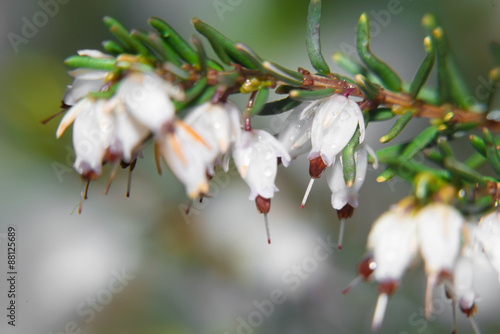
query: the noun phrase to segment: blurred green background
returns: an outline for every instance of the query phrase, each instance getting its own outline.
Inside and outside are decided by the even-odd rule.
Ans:
[[[213,183],[212,197],[194,205],[189,216],[182,213],[189,202],[181,185],[167,172],[161,177],[156,174],[151,147],[146,150],[133,175],[131,199],[125,197],[126,171],[120,171],[107,197],[103,195],[108,167],[98,181],[92,183],[81,215],[71,213],[78,201],[82,181],[71,169],[73,158],[70,132],[57,141],[54,134],[59,118],[43,126],[39,122],[58,111],[61,98],[70,81],[62,60],[80,49],[100,48],[100,42],[111,37],[101,22],[104,15],[114,16],[128,28],[147,28],[148,16],[158,16],[171,23],[186,39],[194,33],[190,18],[197,16],[235,40],[245,42],[264,57],[291,68],[310,67],[304,47],[307,0],[250,0],[88,1],[70,0],[58,1],[0,0],[0,179],[0,241],[4,241],[8,225],[18,226],[18,327],[7,326],[2,310],[0,333],[184,334],[193,333],[366,333],[369,329],[377,292],[374,284],[362,284],[344,297],[340,292],[356,274],[356,265],[363,255],[366,236],[374,219],[409,191],[409,186],[398,180],[388,184],[375,184],[376,171],[370,170],[354,217],[348,222],[344,250],[336,251],[301,276],[296,273],[293,287],[288,281],[295,265],[308,266],[320,240],[336,239],[339,221],[330,205],[330,194],[325,180],[317,181],[304,211],[298,207],[308,181],[307,160],[299,159],[288,170],[280,167],[277,185],[281,191],[274,197],[270,215],[272,246],[267,246],[263,220],[248,197],[248,188],[235,173],[217,175]],[[410,80],[424,55],[422,41],[425,36],[419,20],[429,10],[438,14],[473,91],[480,86],[494,62],[488,51],[489,40],[500,41],[500,0],[422,1],[324,1],[321,43],[329,61],[333,51],[354,49],[355,26],[361,11],[368,11],[373,22],[372,50],[395,68],[406,81]],[[420,262],[403,278],[402,287],[390,301],[381,333],[430,333],[451,331],[451,305],[442,295],[436,294],[435,315],[428,324],[423,319],[424,277]],[[477,284],[481,298],[477,319],[484,333],[499,333],[500,294],[495,274],[485,270]],[[0,243],[0,310],[5,307],[5,243]],[[392,124],[370,125],[366,141],[379,149],[378,138]],[[260,119],[262,127],[277,133],[284,117]],[[460,333],[472,332],[468,320],[459,314]],[[278,290],[284,294],[279,304],[266,304]],[[418,126],[404,131],[401,141],[418,131]],[[389,7],[396,3],[399,13],[387,15]],[[110,283],[122,288],[110,293]],[[25,26],[36,23],[35,30]],[[123,277],[118,285],[116,275]]]

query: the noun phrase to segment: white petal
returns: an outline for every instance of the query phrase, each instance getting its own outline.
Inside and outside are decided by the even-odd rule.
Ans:
[[[417,242],[415,235],[416,222],[412,217],[398,209],[396,209],[385,213],[377,219],[373,225],[368,237],[367,249],[373,252],[374,260],[377,266],[374,272],[375,279],[380,282],[386,279],[400,280],[406,270],[414,258],[417,251]]]
[[[305,152],[310,151],[311,147],[310,136],[311,138],[311,130],[313,119],[313,114],[310,113],[301,118],[302,110],[299,106],[292,111],[285,121],[281,128],[277,139],[282,143],[285,148],[290,155],[292,159],[294,159]],[[289,162],[283,162],[284,166],[288,168]]]
[[[90,49],[82,49],[84,50],[79,50],[77,51],[78,55],[83,56],[88,56],[94,58],[114,59],[114,57],[110,55],[104,53],[98,50]]]
[[[93,101],[88,99],[83,99],[76,104],[67,111],[62,118],[56,131],[56,138],[59,138],[63,134],[67,127],[73,123],[75,119],[82,111],[86,112],[91,109],[93,105]]]
[[[90,80],[84,79],[77,77],[73,82],[71,86],[69,86],[63,98],[63,102],[67,105],[73,106],[78,100],[88,95],[89,92],[95,92],[99,91],[104,84],[104,78],[99,78],[94,80]]]
[[[363,143],[365,137],[365,133],[366,131],[364,119],[363,114],[358,104],[352,100],[348,99],[349,101],[348,106],[353,110],[357,117],[360,130],[360,134],[359,143]]]
[[[76,79],[76,78],[84,80],[95,80],[100,79],[104,80],[105,78],[109,73],[108,71],[99,70],[84,68],[77,68],[77,69],[70,71],[68,71],[68,75]]]
[[[332,191],[331,202],[333,209],[340,210],[348,203],[353,207],[358,207],[358,193],[365,179],[367,167],[367,152],[363,145],[359,145],[355,150],[354,155],[356,166],[356,177],[352,186],[350,188],[346,185],[343,173],[343,164],[339,153],[339,155],[332,167],[327,168],[325,172],[327,181],[330,189]]]
[[[418,224],[418,235],[420,250],[425,263],[425,269],[427,273],[434,273],[438,274],[442,270],[447,270],[451,272],[460,250],[461,230],[464,220],[460,212],[451,206],[439,203],[434,203],[426,206],[418,212],[417,216]]]
[[[128,75],[121,83],[117,93],[124,102],[127,109],[133,117],[146,126],[153,132],[158,133],[163,125],[168,122],[173,121],[175,113],[174,106],[166,92],[171,85],[154,73],[134,73]]]
[[[149,136],[150,132],[146,127],[133,119],[127,112],[122,104],[118,104],[115,110],[115,120],[116,124],[115,137],[115,151],[120,152],[121,150],[121,158],[124,162],[129,163],[136,157],[141,145],[144,141]]]
[[[76,158],[74,165],[75,170],[82,175],[92,171],[99,176],[101,172],[102,162],[105,152],[105,147],[103,143],[104,134],[99,127],[99,120],[101,116],[104,101],[98,101],[93,103],[76,117],[73,128],[73,142]]]
[[[188,196],[193,199],[204,193],[208,193],[209,185],[206,173],[206,168],[207,162],[204,158],[203,150],[207,149],[182,126],[176,126],[174,134],[166,133],[159,140],[160,149],[170,169],[177,178],[184,184]]]
[[[500,274],[500,216],[497,211],[496,211],[482,218],[479,224],[479,227],[477,231],[477,238],[483,247],[484,251],[487,256],[489,261],[496,271]]]
[[[250,199],[252,200],[259,195],[265,198],[272,198],[277,188],[274,183],[277,171],[277,156],[282,155],[285,159],[289,159],[289,156],[282,146],[274,137],[264,130],[243,131],[240,138],[235,144],[233,150],[233,158],[240,174],[244,180],[250,187]]]
[[[336,155],[347,145],[354,133],[359,123],[358,117],[356,111],[352,106],[348,106],[348,99],[340,95],[334,95],[320,105],[314,118],[311,130],[311,136],[312,150],[308,157],[310,159],[318,153],[328,167],[333,164]]]

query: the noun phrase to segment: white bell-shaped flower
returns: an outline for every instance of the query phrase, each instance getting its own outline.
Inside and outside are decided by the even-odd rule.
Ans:
[[[353,183],[350,187],[346,184],[344,177],[342,155],[340,153],[333,166],[326,168],[326,177],[330,190],[332,191],[331,200],[332,207],[337,210],[337,214],[340,220],[340,226],[338,242],[338,249],[342,249],[342,243],[346,220],[348,218],[352,216],[354,210],[358,205],[359,191],[365,179],[368,161],[368,154],[365,145],[361,144],[356,149],[354,154],[356,173],[356,177]]]
[[[308,156],[309,161],[320,156],[325,164],[328,167],[334,163],[336,155],[341,152],[351,139],[356,130],[358,123],[360,128],[360,143],[364,142],[365,132],[365,126],[362,111],[356,102],[342,95],[333,95],[318,102],[314,102],[302,112],[304,117],[311,112],[315,112],[311,130],[311,140],[312,148]]]
[[[324,169],[332,165],[335,161],[336,157],[345,147],[351,139],[359,124],[360,132],[359,142],[363,143],[365,135],[365,125],[363,115],[361,110],[357,103],[342,95],[335,95],[313,102],[303,110],[301,117],[304,118],[314,113],[313,122],[311,128],[311,140],[312,148],[308,156],[310,162],[309,173],[311,177],[300,207],[304,207],[315,180],[321,176]]]
[[[109,153],[117,157],[122,161],[126,163],[130,163],[137,158],[137,156],[142,149],[144,143],[151,133],[148,128],[143,125],[136,120],[129,114],[121,101],[117,101],[114,99],[109,101],[112,103],[116,103],[113,109],[114,123],[114,127],[113,138],[108,149]]]
[[[243,180],[249,185],[250,189],[249,199],[254,200],[258,196],[268,199],[272,198],[278,189],[275,185],[275,180],[277,172],[277,158],[280,157],[282,161],[290,162],[291,158],[289,154],[281,143],[273,136],[264,130],[253,129],[249,131],[243,131],[239,139],[235,142],[232,153],[235,164]]]
[[[128,112],[137,120],[149,128],[149,130],[155,133],[159,133],[162,127],[173,121],[175,116],[175,108],[169,96],[177,90],[170,83],[163,79],[153,72],[130,72],[121,82],[116,93],[119,98],[121,98]]]
[[[500,280],[500,215],[497,210],[483,217],[482,217],[479,223],[479,227],[477,231],[477,239],[481,244],[488,259],[493,268],[499,273],[499,282]]]
[[[79,99],[86,96],[90,92],[99,91],[105,83],[106,77],[109,72],[102,70],[83,68],[79,68],[67,73],[74,79],[71,85],[66,88],[68,88],[63,98],[63,103],[69,106],[75,105]],[[113,59],[113,56],[105,54],[98,50],[79,50],[78,53],[81,56],[86,56],[98,59]]]
[[[85,99],[79,102],[81,110],[74,121],[73,130],[73,144],[76,158],[74,164],[75,170],[86,178],[93,179],[101,174],[102,164],[107,148],[111,142],[114,125],[112,115],[107,109],[106,100]]]
[[[168,132],[162,134],[157,140],[158,150],[165,160],[172,173],[185,185],[187,195],[192,199],[209,192],[209,181],[207,175],[207,166],[210,162],[209,159],[213,159],[213,148],[193,129],[187,124],[178,120],[175,124],[172,123]]]
[[[57,139],[61,136],[67,127],[74,122],[73,143],[77,157],[87,149],[88,144],[97,143],[104,148],[107,161],[113,161],[119,159],[125,163],[129,163],[136,158],[141,149],[141,145],[150,135],[150,130],[137,121],[128,113],[119,99],[113,98],[108,100],[102,99],[84,98],[68,110],[62,119],[56,132]],[[97,130],[88,130],[92,123]],[[83,169],[79,168],[77,170],[80,174]],[[100,140],[96,138],[103,136]],[[82,124],[88,124],[83,127]]]
[[[281,128],[278,135],[278,139],[287,150],[293,160],[300,155],[310,151],[311,147],[310,136],[311,138],[311,128],[314,114],[312,113],[302,114],[305,104],[301,104],[295,108],[286,119]],[[289,167],[289,162],[286,161],[282,163],[285,167]]]
[[[477,297],[473,288],[474,280],[474,266],[473,259],[469,256],[463,255],[458,258],[455,266],[453,278],[454,294],[455,299],[458,303],[460,309],[469,317],[475,314],[476,310],[475,302]]]
[[[389,298],[397,287],[401,278],[417,254],[418,244],[415,234],[416,226],[416,220],[402,208],[395,208],[381,215],[373,225],[369,234],[367,244],[367,250],[371,252],[375,264],[375,268],[372,275],[379,284],[379,290],[380,292],[372,322],[372,330],[378,330],[382,323]]]
[[[344,178],[342,157],[339,155],[332,167],[325,169],[326,177],[329,187],[332,192],[331,201],[332,207],[337,210],[340,210],[347,204],[351,205],[354,209],[358,206],[359,190],[360,190],[366,176],[368,160],[368,152],[363,144],[357,147],[354,153],[354,157],[356,164],[356,177],[354,182],[351,187],[347,186]]]
[[[215,160],[228,152],[231,144],[235,142],[240,135],[241,131],[241,114],[237,107],[231,102],[214,104],[209,101],[191,110],[184,119],[185,123],[191,126],[209,145],[211,149],[207,158],[210,161],[207,167],[210,175],[214,175],[214,166]]]
[[[401,208],[395,208],[381,215],[375,222],[372,227],[368,236],[367,245],[367,250],[371,251],[376,264],[376,268],[373,274],[375,279],[379,282],[389,279],[399,281],[406,270],[417,254],[418,248],[418,242],[416,236],[416,228],[417,224],[414,217]]]
[[[457,209],[449,205],[440,203],[433,203],[426,206],[419,211],[417,215],[417,219],[418,223],[417,230],[420,252],[424,260],[425,266],[425,270],[428,276],[426,296],[426,316],[429,316],[432,311],[432,299],[434,288],[439,282],[440,278],[448,279],[452,273],[457,258],[460,252],[461,233],[464,222],[464,218]]]

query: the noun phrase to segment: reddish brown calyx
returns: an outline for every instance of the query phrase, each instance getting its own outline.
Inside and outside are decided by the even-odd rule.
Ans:
[[[261,214],[265,214],[269,213],[271,204],[271,199],[267,199],[262,197],[260,195],[256,197],[255,201],[257,209]]]
[[[368,281],[376,268],[376,263],[373,258],[372,256],[368,256],[359,263],[357,269],[360,276],[366,281]]]
[[[378,287],[379,293],[381,294],[385,294],[389,296],[391,296],[397,288],[398,287],[398,283],[396,280],[390,279],[386,279],[380,283]]]
[[[346,204],[342,209],[338,210],[337,211],[337,215],[339,220],[342,219],[351,218],[354,212],[354,206],[353,208],[350,204]]]
[[[327,166],[323,161],[321,157],[320,157],[315,158],[310,160],[309,173],[311,177],[311,178],[316,179],[320,178],[322,174],[322,173]]]
[[[97,174],[92,170],[91,170],[86,173],[81,175],[83,180],[88,181],[93,181],[97,179],[99,175]]]

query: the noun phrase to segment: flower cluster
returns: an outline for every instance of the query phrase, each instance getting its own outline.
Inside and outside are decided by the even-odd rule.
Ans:
[[[76,157],[74,168],[86,181],[95,180],[102,172],[102,166],[107,163],[133,167],[142,150],[150,141],[154,141],[157,166],[161,173],[160,158],[164,160],[171,171],[185,186],[188,197],[194,199],[209,192],[209,182],[218,164],[227,172],[231,156],[239,173],[250,188],[249,199],[255,201],[258,211],[264,214],[267,222],[271,199],[277,190],[275,182],[279,161],[287,168],[292,160],[309,149],[310,170],[319,165],[311,177],[318,178],[325,168],[328,183],[332,191],[332,204],[344,221],[358,204],[358,192],[365,178],[367,163],[366,145],[359,145],[354,152],[356,179],[347,185],[343,175],[342,151],[350,141],[359,125],[361,135],[358,142],[363,142],[365,129],[363,115],[357,103],[345,96],[335,94],[320,100],[295,108],[284,123],[277,138],[264,130],[253,129],[247,117],[244,129],[242,115],[237,106],[229,101],[208,101],[187,109],[184,118],[178,117],[174,102],[185,99],[183,89],[154,70],[141,66],[138,59],[129,58],[130,66],[118,76],[113,72],[93,69],[77,68],[69,73],[75,79],[63,98],[63,105],[69,109],[62,119],[56,133],[58,138],[63,134],[67,127],[73,123],[73,144]],[[95,50],[81,50],[78,55],[98,59],[113,59],[113,57]],[[341,232],[339,238],[339,249],[341,245]]]
[[[56,132],[57,139],[73,123],[74,168],[85,181],[80,203],[86,198],[89,182],[99,177],[106,163],[113,165],[106,192],[119,166],[129,169],[127,196],[130,190],[131,174],[146,145],[153,143],[158,172],[162,173],[162,160],[184,187],[191,201],[209,194],[211,180],[218,168],[227,172],[232,160],[241,177],[250,188],[249,199],[255,202],[258,212],[263,214],[270,244],[268,216],[277,187],[275,182],[280,163],[287,168],[299,155],[308,154],[310,179],[301,204],[303,209],[315,181],[324,175],[331,192],[331,204],[340,222],[337,247],[341,250],[345,224],[359,204],[359,192],[365,180],[369,162],[376,168],[379,162],[387,166],[376,179],[381,183],[398,176],[414,185],[411,195],[376,220],[368,236],[367,254],[358,266],[359,276],[345,289],[344,293],[361,280],[378,282],[380,292],[372,324],[373,330],[380,328],[387,304],[409,267],[421,257],[427,275],[426,316],[432,314],[432,297],[437,286],[444,285],[448,295],[471,320],[474,327],[477,297],[473,284],[478,258],[482,256],[500,274],[500,217],[498,210],[500,179],[481,173],[478,168],[487,163],[498,176],[500,172],[499,140],[490,131],[499,129],[492,106],[494,88],[484,105],[472,98],[448,47],[443,30],[435,17],[429,14],[422,21],[429,35],[424,40],[426,55],[412,82],[403,83],[397,73],[373,54],[369,46],[370,24],[367,13],[361,14],[356,32],[357,49],[361,64],[341,53],[336,53],[332,59],[354,76],[354,80],[331,72],[321,53],[319,37],[320,0],[311,0],[307,23],[307,51],[316,74],[301,68],[294,71],[262,58],[246,45],[233,41],[199,19],[193,19],[194,26],[210,43],[219,60],[209,58],[199,38],[193,36],[191,45],[165,22],[155,17],[148,20],[153,29],[148,33],[137,30],[129,32],[116,20],[107,16],[104,21],[118,42],[106,41],[103,45],[106,53],[95,50],[83,50],[66,60],[73,82],[64,96],[62,106],[67,109]],[[397,118],[388,133],[379,139],[385,144],[396,138],[415,117],[427,117],[433,121],[412,140],[389,145],[375,153],[364,141],[367,124]],[[481,128],[482,135],[470,135],[469,141],[477,153],[465,162],[459,161],[448,142],[475,128]],[[251,117],[282,114],[289,113],[279,132],[273,133],[252,127]],[[247,108],[242,112],[230,99],[230,95],[249,94]],[[437,60],[438,88],[432,90],[424,86]],[[500,66],[490,71],[490,82],[499,84]],[[284,99],[268,102],[269,93],[273,88],[276,93],[287,95]],[[478,224],[465,223],[482,216]]]
[[[424,269],[427,275],[427,289],[425,297],[425,314],[428,318],[432,312],[433,297],[436,286],[443,283],[447,294],[465,315],[470,318],[474,327],[477,327],[472,317],[477,312],[477,295],[474,290],[474,273],[479,262],[485,255],[491,266],[500,273],[498,262],[500,238],[500,216],[497,211],[481,218],[479,225],[465,223],[465,219],[459,211],[449,204],[438,202],[419,207],[413,199],[409,198],[404,200],[377,219],[374,223],[369,234],[367,244],[367,257],[358,265],[359,277],[367,281],[377,281],[379,290],[379,296],[372,323],[372,330],[378,330],[381,326],[388,300],[400,284],[403,276],[410,266],[415,263],[419,253],[424,263]],[[352,283],[345,292],[352,287]]]

